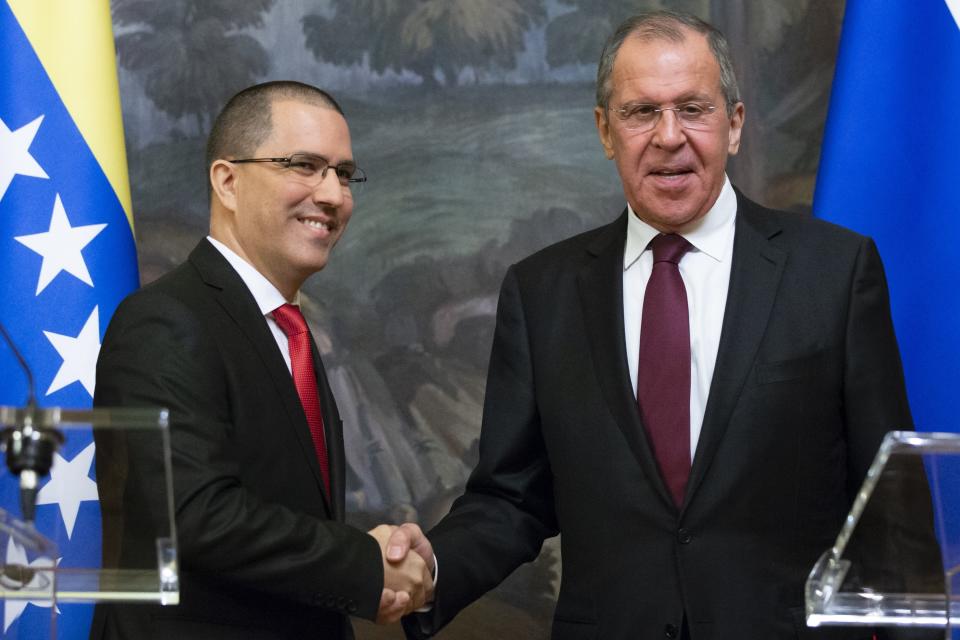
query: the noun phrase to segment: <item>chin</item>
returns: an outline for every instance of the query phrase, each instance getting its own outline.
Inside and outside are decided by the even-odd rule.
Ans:
[[[327,266],[328,260],[325,259],[321,261],[315,261],[309,265],[309,270],[311,274],[318,272],[322,270]]]
[[[691,215],[686,211],[668,211],[661,210],[659,211],[650,212],[645,216],[641,216],[641,219],[645,221],[652,226],[660,228],[666,227],[672,230],[683,226],[697,219],[699,216],[695,215]]]
[[[300,261],[297,266],[297,270],[301,275],[304,280],[308,277],[320,271],[325,268],[328,262],[327,255],[321,258],[317,257],[310,259]]]

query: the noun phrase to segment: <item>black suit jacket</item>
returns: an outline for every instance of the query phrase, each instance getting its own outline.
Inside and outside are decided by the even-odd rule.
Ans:
[[[910,429],[911,421],[880,259],[872,240],[807,216],[765,209],[739,195],[730,284],[716,366],[684,504],[678,510],[663,483],[642,426],[628,372],[623,329],[622,276],[627,212],[612,223],[547,248],[509,268],[501,291],[485,401],[478,465],[449,514],[429,533],[441,570],[432,613],[404,620],[410,637],[441,628],[461,609],[505,578],[519,564],[535,559],[545,538],[562,532],[562,582],[552,627],[556,639],[675,637],[685,615],[692,639],[870,638],[873,632],[861,629],[807,630],[803,618],[803,582],[817,559],[832,544],[884,433],[892,429]]]
[[[204,239],[182,266],[127,298],[116,311],[104,338],[97,366],[96,407],[147,406],[170,408],[175,515],[179,548],[181,603],[175,607],[133,605],[97,607],[92,634],[94,638],[352,638],[348,614],[374,618],[384,578],[378,544],[368,535],[343,523],[345,470],[341,421],[315,346],[314,353],[329,455],[332,496],[326,496],[307,423],[291,376],[253,296],[220,253]],[[105,561],[119,557],[122,566],[149,565],[152,550],[139,527],[158,511],[159,479],[157,457],[130,438],[121,443],[115,438],[98,437],[98,476],[104,513]]]

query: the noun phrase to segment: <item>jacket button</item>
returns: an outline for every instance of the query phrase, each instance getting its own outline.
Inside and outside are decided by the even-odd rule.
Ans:
[[[347,606],[347,609],[348,613],[353,614],[358,610],[358,606],[355,601],[350,601]]]
[[[680,543],[685,545],[690,543],[692,540],[692,535],[686,528],[682,528],[677,531],[677,538]]]
[[[678,638],[679,634],[679,630],[677,626],[672,624],[667,624],[664,629],[665,637],[672,640]]]
[[[346,598],[342,596],[336,598],[336,608],[341,610],[345,608],[346,604]]]

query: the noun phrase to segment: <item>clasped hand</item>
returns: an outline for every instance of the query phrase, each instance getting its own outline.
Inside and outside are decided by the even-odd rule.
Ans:
[[[380,525],[368,532],[380,545],[384,571],[384,585],[376,621],[379,625],[396,622],[402,617],[432,601],[434,560],[432,546],[417,524],[407,523],[400,526]]]

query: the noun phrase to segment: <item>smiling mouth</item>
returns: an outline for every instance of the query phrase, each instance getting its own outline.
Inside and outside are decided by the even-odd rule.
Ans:
[[[330,232],[334,226],[327,222],[312,218],[298,218],[299,222],[310,228]]]

